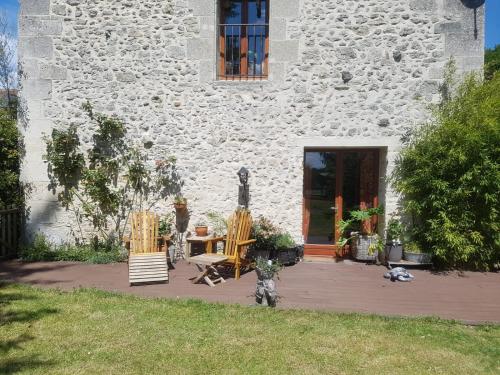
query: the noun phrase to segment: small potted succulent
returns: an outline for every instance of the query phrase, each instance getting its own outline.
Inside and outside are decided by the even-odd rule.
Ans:
[[[391,262],[400,262],[402,258],[403,254],[402,238],[403,230],[403,226],[400,221],[392,217],[387,224],[386,234],[385,255],[387,260]]]
[[[184,197],[180,195],[177,195],[174,199],[174,206],[176,210],[180,210],[181,211],[186,209],[187,205],[187,199]]]
[[[204,220],[200,219],[196,222],[195,226],[195,230],[196,236],[200,237],[204,237],[208,235],[208,228],[207,224]]]

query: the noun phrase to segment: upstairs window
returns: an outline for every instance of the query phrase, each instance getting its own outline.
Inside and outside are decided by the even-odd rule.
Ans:
[[[219,49],[218,78],[224,80],[256,80],[267,79],[268,75],[269,31],[269,0],[219,0]]]

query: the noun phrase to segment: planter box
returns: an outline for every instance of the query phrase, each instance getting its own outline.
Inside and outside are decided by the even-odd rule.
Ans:
[[[418,263],[426,264],[427,263],[431,263],[432,259],[432,255],[431,254],[423,253],[416,253],[408,252],[404,251],[404,260],[411,262]]]
[[[265,260],[268,260],[270,257],[270,251],[268,250],[259,250],[251,249],[253,250],[249,250],[246,256],[246,258],[251,260],[254,261],[258,259],[256,258],[261,258]]]
[[[400,245],[386,244],[385,249],[385,257],[387,261],[392,262],[399,262],[402,260],[403,254],[403,249],[402,245]]]
[[[375,261],[378,253],[369,254],[369,249],[372,244],[375,245],[378,239],[378,235],[360,235],[358,234],[353,237],[351,241],[352,255],[356,260],[369,261]]]
[[[286,265],[292,265],[297,263],[302,256],[303,258],[303,246],[295,246],[297,247],[286,249],[282,249],[278,250],[272,254],[272,258],[278,260],[281,264]]]

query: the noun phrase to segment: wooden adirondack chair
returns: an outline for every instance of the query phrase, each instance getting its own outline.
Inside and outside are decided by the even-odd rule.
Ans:
[[[146,211],[144,212],[134,212],[131,216],[131,237],[124,239],[126,248],[129,250],[129,281],[130,285],[139,283],[152,282],[168,282],[167,247],[169,236],[159,236],[159,216],[152,212]]]
[[[235,268],[235,279],[240,279],[241,268],[249,265],[250,261],[245,258],[247,247],[256,241],[255,239],[249,239],[253,221],[249,210],[239,209],[232,214],[228,221],[228,229],[226,237],[218,237],[206,240],[212,242],[212,246],[207,246],[208,249],[212,249],[216,248],[216,243],[223,241],[224,243],[224,255],[228,258],[224,262],[224,264]]]

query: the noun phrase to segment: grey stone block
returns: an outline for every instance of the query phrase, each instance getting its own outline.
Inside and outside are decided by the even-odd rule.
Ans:
[[[215,79],[215,74],[216,64],[214,64],[212,60],[201,60],[200,63],[200,67],[199,69],[200,73],[199,77],[200,79],[200,83],[204,83],[213,82]]]
[[[40,17],[26,16],[21,16],[19,19],[19,31],[20,35],[25,36],[37,36],[56,35],[60,35],[62,32],[62,20],[46,19],[41,19]]]
[[[276,18],[274,17],[270,19],[269,28],[269,37],[273,40],[286,40],[286,19],[284,18]]]
[[[216,30],[215,23],[215,18],[211,16],[201,16],[200,18],[199,16],[200,22],[200,37],[205,38],[213,38],[215,34]]]
[[[445,43],[445,54],[448,56],[481,56],[483,53],[483,44],[481,38],[475,41],[473,34],[467,33],[450,33],[446,34]]]
[[[299,0],[273,0],[270,4],[270,13],[273,17],[282,18],[282,17],[287,18],[294,18],[299,16],[300,4]]]
[[[166,56],[175,59],[184,59],[186,56],[186,52],[185,47],[177,46],[173,45],[175,46],[168,46],[166,49]]]
[[[216,1],[214,0],[189,0],[188,4],[189,8],[193,9],[193,15],[198,15],[202,16],[215,15],[216,5]]]
[[[65,80],[67,77],[67,70],[65,67],[61,67],[51,64],[42,64],[40,67],[40,78],[43,79],[61,80]]]
[[[48,15],[50,6],[50,0],[20,0],[20,15]]]
[[[27,58],[31,57],[38,58],[51,58],[53,54],[53,47],[52,38],[47,36],[37,37],[26,37],[20,36],[19,39],[18,53],[21,58]]]
[[[26,79],[34,79],[39,78],[39,65],[38,60],[34,59],[23,59],[23,61],[21,62],[23,74],[24,74]]]
[[[441,22],[443,23],[439,23],[434,26],[434,32],[437,33],[454,33],[461,32],[462,30],[462,24],[459,22]]]
[[[270,58],[272,62],[295,62],[298,60],[299,52],[299,40],[275,41],[271,40],[270,47]]]
[[[463,72],[479,71],[483,69],[484,61],[484,57],[482,56],[464,56],[462,59],[462,68]]]
[[[285,78],[285,64],[283,63],[270,63],[269,66],[269,79],[274,83],[279,83],[277,84],[284,82]]]
[[[34,79],[29,79],[22,82],[23,87],[22,89],[23,95],[27,100],[32,99],[30,100],[45,99],[50,99],[52,90],[52,84],[50,80]]]
[[[411,0],[410,3],[410,9],[413,10],[421,11],[426,12],[434,12],[437,8],[437,4],[436,0]],[[460,1],[458,0],[453,0],[456,1]]]
[[[117,81],[122,82],[130,83],[136,81],[136,77],[134,73],[132,72],[118,72],[117,71],[116,76]]]
[[[187,58],[197,60],[206,59],[214,55],[214,44],[213,39],[205,38],[195,38],[187,40]]]

